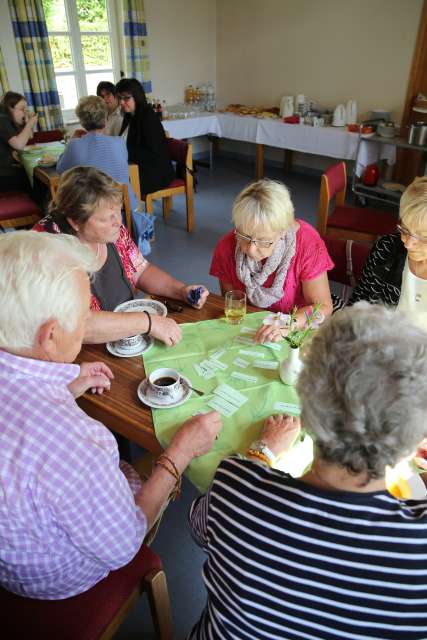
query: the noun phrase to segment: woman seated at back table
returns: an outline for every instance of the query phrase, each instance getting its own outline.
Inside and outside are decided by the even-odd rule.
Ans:
[[[298,429],[298,420],[281,416],[268,419],[259,443],[254,443],[252,455],[231,457],[221,462],[208,493],[193,504],[189,517],[193,535],[209,556],[203,571],[209,602],[188,640],[223,639],[350,640],[424,640],[427,636],[427,501],[400,502],[386,491],[385,468],[412,454],[427,432],[427,334],[383,307],[371,308],[362,303],[353,309],[344,310],[329,319],[313,338],[297,388],[302,402],[301,423],[314,438],[315,456],[311,469],[298,480],[270,467],[271,461],[291,446]]]
[[[101,81],[97,86],[96,95],[103,99],[107,107],[108,113],[107,122],[105,130],[105,134],[111,136],[118,136],[121,129],[123,118],[116,93],[116,89],[113,83],[106,81]]]
[[[232,218],[235,228],[220,240],[215,249],[211,264],[210,274],[219,278],[222,293],[231,290],[245,290],[249,302],[255,306],[277,312],[290,313],[294,306],[298,307],[297,320],[299,327],[305,323],[306,313],[311,313],[314,304],[320,304],[320,312],[325,317],[332,313],[332,303],[326,271],[334,268],[323,241],[315,229],[305,222],[294,218],[294,209],[288,189],[281,183],[272,180],[264,179],[249,185],[237,196],[233,206]],[[284,329],[275,325],[263,326],[257,331],[256,340],[260,342],[281,340],[284,336]]]
[[[138,163],[141,189],[142,194],[152,193],[169,185],[175,176],[169,154],[166,136],[162,124],[150,105],[148,105],[143,87],[138,80],[122,78],[115,87],[124,116],[120,135],[125,138],[130,162]]]
[[[8,91],[3,96],[0,103],[0,192],[18,190],[31,191],[30,185],[25,170],[14,157],[14,152],[24,149],[33,134],[33,130],[39,117],[35,114],[29,115],[25,98],[19,93]]]
[[[415,179],[407,188],[401,197],[397,233],[384,236],[377,241],[372,249],[360,279],[349,301],[350,305],[360,300],[366,300],[372,303],[381,303],[394,307],[399,311],[405,311],[411,318],[413,322],[427,330],[427,177]]]
[[[134,193],[129,182],[128,152],[123,138],[104,135],[108,112],[106,104],[101,97],[93,96],[87,96],[80,99],[76,108],[76,115],[87,134],[71,139],[64,152],[59,159],[57,165],[57,171],[61,174],[66,170],[78,166],[91,166],[105,172],[117,182],[127,184],[128,188],[131,208],[133,214],[132,218],[134,235],[138,240],[138,245],[142,253],[146,255],[150,252],[149,240],[153,237],[153,222],[151,217],[139,212],[141,204]]]
[[[113,313],[114,307],[133,298],[137,288],[149,294],[155,294],[189,302],[190,292],[201,286],[201,294],[198,303],[191,305],[201,309],[208,296],[208,290],[200,285],[187,285],[147,261],[141,254],[121,221],[122,192],[108,175],[91,167],[76,167],[65,172],[60,180],[55,201],[49,214],[33,227],[37,231],[47,231],[53,233],[66,233],[74,235],[84,244],[88,245],[98,257],[101,265],[91,284],[91,314],[86,327],[84,342],[102,343],[141,333],[148,333],[171,347],[181,340],[181,330],[174,320],[144,312]]]

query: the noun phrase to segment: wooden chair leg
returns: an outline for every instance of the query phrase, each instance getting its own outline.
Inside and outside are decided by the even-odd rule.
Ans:
[[[187,220],[187,231],[192,232],[194,224],[194,200],[193,202],[194,195],[193,190],[186,190],[186,198]]]
[[[162,198],[163,218],[166,221],[168,219],[172,205],[172,199],[171,195],[166,197]]]
[[[173,640],[173,632],[172,617],[166,577],[163,571],[154,570],[144,578],[144,585],[148,598],[154,626],[160,640]]]
[[[146,213],[150,215],[154,214],[153,213],[153,201],[149,194],[147,194],[145,202]]]

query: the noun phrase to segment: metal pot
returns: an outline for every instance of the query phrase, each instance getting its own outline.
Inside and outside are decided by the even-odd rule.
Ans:
[[[421,122],[417,122],[417,123],[410,125],[408,135],[408,143],[415,145],[423,146],[427,144],[427,123]]]

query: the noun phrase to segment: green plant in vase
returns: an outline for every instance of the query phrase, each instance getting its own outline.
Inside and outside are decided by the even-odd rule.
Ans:
[[[285,338],[290,347],[288,355],[282,362],[280,368],[280,377],[283,382],[288,385],[295,385],[302,367],[302,363],[299,355],[300,348],[324,319],[320,310],[321,304],[315,304],[312,309],[311,313],[305,312],[305,322],[303,327],[297,327],[297,316],[298,308],[294,307],[290,315],[289,330]]]

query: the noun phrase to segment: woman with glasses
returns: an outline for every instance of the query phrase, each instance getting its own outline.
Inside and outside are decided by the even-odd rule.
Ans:
[[[33,134],[33,130],[39,117],[35,114],[29,115],[27,104],[24,96],[16,92],[8,91],[3,96],[0,103],[0,192],[6,191],[19,190],[31,191],[26,172],[16,159],[14,154],[24,148]]]
[[[277,312],[289,313],[294,306],[298,307],[297,322],[301,327],[305,322],[307,313],[311,313],[314,304],[320,304],[320,311],[324,318],[332,313],[332,304],[327,275],[327,271],[333,268],[333,264],[317,231],[304,221],[295,219],[293,206],[288,189],[281,183],[272,180],[264,179],[249,185],[237,196],[233,206],[232,218],[235,228],[220,240],[215,249],[211,264],[210,274],[218,277],[222,293],[231,290],[245,290],[249,302],[255,306]],[[281,340],[285,335],[282,327],[262,325],[255,338],[260,342]]]
[[[407,188],[403,194],[400,202],[399,223],[397,227],[397,233],[384,236],[377,241],[371,251],[360,280],[351,297],[349,304],[365,299],[371,303],[382,303],[405,312],[419,325],[427,329],[427,177],[415,179]]]
[[[138,164],[141,190],[142,194],[152,193],[169,185],[175,177],[168,150],[166,135],[160,120],[151,107],[147,102],[144,90],[139,80],[124,78],[117,83],[116,89],[123,114],[123,122],[120,133],[126,141],[128,151],[129,161]]]

